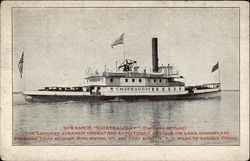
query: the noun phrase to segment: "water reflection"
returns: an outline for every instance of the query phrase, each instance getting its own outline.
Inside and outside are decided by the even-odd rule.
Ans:
[[[73,125],[74,126],[123,126],[168,127],[187,127],[187,131],[216,131],[221,130],[228,131],[235,136],[239,136],[239,105],[238,94],[227,93],[223,93],[221,97],[215,97],[211,99],[183,100],[159,101],[113,102],[69,102],[47,103],[23,103],[21,99],[17,102],[14,102],[13,111],[14,120],[13,123],[14,136],[24,136],[25,131],[63,131],[63,126]],[[15,145],[34,145],[91,145],[202,145],[204,142],[188,142],[172,140],[168,138],[165,138],[169,136],[156,134],[163,131],[154,127],[150,136],[153,139],[145,140],[134,140],[124,141],[120,140],[103,142],[99,141],[91,141],[87,140],[75,141],[53,141],[40,142],[28,141],[22,142],[14,140],[13,141]],[[226,144],[233,145],[237,144],[239,142],[225,142],[227,141],[219,143],[222,145]],[[176,132],[173,130],[167,130],[167,132]],[[214,144],[210,142],[205,142],[207,144]]]
[[[161,112],[159,112],[159,108],[156,107],[161,107],[162,109],[162,106],[159,106],[160,102],[155,102],[155,105],[151,104],[153,109],[152,117],[151,115],[153,121],[152,121],[150,125],[153,127],[161,127],[161,121],[160,123],[161,116]],[[152,132],[154,132],[152,138],[154,139],[149,142],[154,143],[155,143],[157,146],[160,139],[160,136],[156,134],[160,131],[157,129],[156,129]],[[155,107],[157,108],[154,108]]]

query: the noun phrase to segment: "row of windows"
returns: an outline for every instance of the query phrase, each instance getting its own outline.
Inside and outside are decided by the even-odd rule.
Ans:
[[[112,79],[111,77],[110,82],[113,82],[113,78]],[[128,79],[125,79],[125,82],[128,82]],[[135,82],[135,79],[132,79],[132,82]],[[142,80],[140,79],[137,81],[142,82]]]
[[[148,82],[152,82],[151,81],[155,83],[159,82],[160,83],[164,82],[165,81],[167,84],[169,81],[167,78],[166,80],[158,79],[148,79]],[[132,82],[136,82],[136,79],[132,78],[131,80]],[[141,84],[142,80],[143,79],[138,79],[138,83],[139,81]],[[129,82],[129,78],[128,80],[126,77],[125,82]],[[113,78],[112,79],[111,77],[110,82],[113,82]],[[169,80],[172,81],[173,81],[173,79]]]
[[[142,82],[141,78],[140,80],[139,78],[138,82]],[[128,82],[128,79],[125,79],[125,82]],[[132,82],[135,82],[135,79],[132,79]]]
[[[166,79],[162,80],[164,79],[148,79],[148,82],[152,82],[157,83],[157,82],[161,83],[164,82],[168,83],[169,81],[173,81],[173,79],[170,80]],[[89,82],[98,82],[102,81],[103,83],[103,78],[99,79],[100,78],[96,79],[93,79],[93,78],[89,80],[86,81]],[[111,81],[109,82],[114,82],[114,79],[112,78],[108,79]],[[132,82],[136,82],[136,79],[132,78],[131,80]],[[138,83],[139,81],[141,84],[142,80],[143,79],[138,79]],[[126,77],[125,82],[129,82],[129,78],[128,80]]]
[[[103,82],[103,78],[90,78],[92,79],[87,79],[87,82],[101,82],[99,81]]]
[[[169,83],[167,82],[173,81],[173,79],[167,80],[169,79],[161,80],[163,79],[148,79],[148,83],[149,82],[152,80],[152,82],[157,83],[157,82],[161,83],[164,82]]]

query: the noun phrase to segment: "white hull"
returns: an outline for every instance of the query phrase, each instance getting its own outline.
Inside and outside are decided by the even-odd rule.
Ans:
[[[141,96],[148,96],[152,95],[153,96],[157,95],[162,96],[167,95],[165,96],[172,95],[185,95],[189,94],[188,91],[184,90],[176,91],[109,91],[105,90],[107,91],[102,91],[100,94],[100,96],[134,96],[132,95]],[[55,95],[62,96],[90,96],[92,95],[88,92],[84,92],[66,91],[26,91],[25,90],[24,95],[44,95],[51,96]],[[213,92],[220,91],[220,89],[219,88],[215,88],[213,89],[206,89],[194,90],[194,94],[210,93]]]

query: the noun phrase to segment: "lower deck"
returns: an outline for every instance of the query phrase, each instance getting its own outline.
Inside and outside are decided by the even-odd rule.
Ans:
[[[220,86],[215,86],[208,88],[196,88],[174,87],[104,87],[92,86],[94,87],[82,88],[86,90],[80,91],[48,91],[44,90],[34,91],[25,91],[24,94],[26,98],[32,100],[32,101],[37,100],[44,100],[55,101],[62,100],[60,101],[75,100],[99,100],[122,99],[157,99],[188,99],[194,97],[206,95],[204,97],[208,94],[214,93],[220,91]]]
[[[216,90],[208,92],[200,93],[194,93],[190,94],[190,93],[178,95],[126,95],[108,96],[88,95],[25,95],[26,102],[27,101],[32,101],[47,102],[66,101],[114,101],[122,101],[126,100],[130,101],[147,100],[175,100],[194,99],[214,98],[220,96],[220,94],[219,90],[215,91]]]

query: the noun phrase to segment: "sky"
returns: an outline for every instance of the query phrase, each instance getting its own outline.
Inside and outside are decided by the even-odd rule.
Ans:
[[[116,62],[121,63],[123,56],[124,46],[126,58],[136,60],[141,71],[145,68],[149,71],[152,66],[152,49],[151,42],[152,37],[158,37],[158,47],[159,65],[172,64],[185,78],[186,85],[192,85],[205,83],[218,82],[218,71],[211,73],[212,66],[219,61],[220,77],[223,90],[239,90],[239,10],[236,8],[13,8],[13,85],[14,91],[33,90],[47,86],[70,86],[83,85],[83,80],[86,75],[86,69],[90,67],[93,71],[97,70],[103,72],[105,64],[110,71],[115,71]],[[24,51],[24,75],[21,80],[17,66],[20,58]],[[118,45],[111,49],[111,43],[117,39],[124,32],[124,41],[125,45]]]

